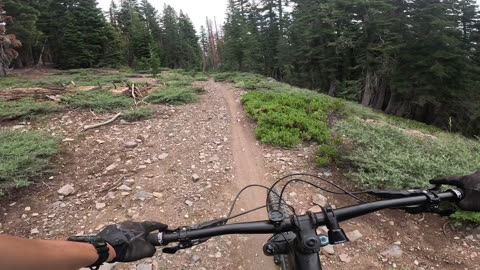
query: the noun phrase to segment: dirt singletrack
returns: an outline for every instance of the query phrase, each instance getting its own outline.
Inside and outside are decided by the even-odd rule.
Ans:
[[[291,173],[308,172],[341,184],[347,183],[338,168],[321,169],[314,166],[316,145],[305,145],[292,149],[282,149],[261,144],[255,139],[254,123],[246,117],[240,103],[240,98],[244,91],[227,84],[210,81],[200,83],[206,90],[199,102],[175,107],[167,106],[155,106],[156,116],[149,120],[133,124],[121,122],[86,132],[81,132],[82,125],[107,119],[112,115],[95,115],[89,112],[68,111],[52,118],[26,125],[24,129],[41,129],[64,137],[61,154],[54,162],[55,173],[37,181],[32,187],[0,201],[0,232],[31,238],[64,239],[73,234],[94,234],[108,224],[128,220],[142,221],[149,220],[161,221],[173,228],[204,222],[226,215],[237,192],[245,186],[252,184],[271,185],[275,179]],[[472,228],[465,232],[452,230],[443,219],[432,215],[414,216],[398,211],[385,211],[341,224],[346,232],[355,235],[355,241],[324,250],[322,257],[325,269],[479,269],[480,261],[480,229]],[[214,238],[202,245],[170,255],[157,252],[154,257],[135,263],[106,266],[102,269],[132,270],[209,269],[276,269],[272,259],[263,255],[262,246],[269,236],[244,236],[233,235]],[[312,200],[318,191],[299,183],[286,190],[290,201],[300,214],[313,206]],[[239,213],[265,204],[265,190],[253,189],[243,194],[234,211]],[[333,196],[323,193],[333,205],[338,207],[350,205],[353,201],[342,196]],[[233,221],[265,220],[267,216],[265,209]],[[71,195],[61,196],[56,192],[65,184],[73,184],[75,191]],[[394,256],[381,255],[390,250]]]

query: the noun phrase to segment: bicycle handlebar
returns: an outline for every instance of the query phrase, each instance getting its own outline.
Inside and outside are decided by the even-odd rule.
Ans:
[[[195,240],[208,238],[216,236],[235,234],[274,234],[288,232],[296,229],[291,218],[286,218],[281,224],[277,225],[273,224],[269,221],[262,221],[232,224],[228,224],[216,227],[190,230],[187,228],[176,232],[164,233],[153,233],[147,236],[147,240],[154,246],[165,246],[170,243],[179,242],[186,240]],[[334,211],[336,217],[339,222],[344,221],[384,209],[421,205],[425,205],[430,202],[431,198],[426,194],[416,196],[396,199],[384,200],[356,205],[348,207],[336,209]],[[459,201],[463,199],[463,192],[460,190],[448,190],[450,191],[436,194],[436,197],[441,201]],[[326,225],[326,219],[323,212],[315,213],[316,221],[318,227]],[[311,219],[308,215],[297,216],[298,220]]]

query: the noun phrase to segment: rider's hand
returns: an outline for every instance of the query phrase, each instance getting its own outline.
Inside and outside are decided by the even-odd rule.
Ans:
[[[168,226],[160,223],[152,222],[146,222],[140,223],[128,221],[121,223],[107,226],[97,235],[101,237],[113,247],[116,253],[116,256],[113,262],[133,262],[145,258],[151,257],[156,253],[156,248],[148,242],[146,238],[150,232],[157,231],[157,230],[161,232],[166,230]]]
[[[462,210],[469,211],[473,211],[480,212],[480,170],[479,172],[466,176],[453,176],[449,177],[437,178],[430,180],[430,183],[434,184],[438,184],[455,186],[464,190],[465,196],[463,200],[458,203],[458,205]]]

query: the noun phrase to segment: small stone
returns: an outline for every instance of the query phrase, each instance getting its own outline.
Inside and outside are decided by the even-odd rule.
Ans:
[[[133,217],[138,214],[134,211],[135,210],[129,209],[127,211],[127,216],[132,218]]]
[[[161,153],[163,154],[158,155],[158,159],[161,160],[167,159],[166,158],[170,155],[166,153]]]
[[[186,200],[185,203],[187,205],[190,207],[194,206],[193,205],[193,202],[189,200]]]
[[[358,230],[354,230],[354,231],[347,233],[347,235],[348,239],[352,242],[356,241],[363,237],[363,236]]]
[[[96,208],[97,210],[102,209],[106,207],[106,203],[96,203]]]
[[[75,191],[74,187],[73,186],[73,185],[68,184],[64,186],[57,191],[58,193],[59,194],[64,196],[68,196],[74,193]]]
[[[122,185],[116,189],[123,191],[130,191],[133,189],[128,186],[124,184],[125,185]]]
[[[322,254],[327,255],[334,255],[335,253],[334,247],[332,245],[328,245],[326,246],[321,249],[322,253]]]
[[[400,241],[397,241],[392,244],[397,245],[399,245],[397,246],[401,245],[401,242]]]
[[[469,240],[474,241],[475,239],[476,238],[472,235],[469,235],[464,238],[467,240]]]
[[[324,196],[320,194],[315,194],[312,198],[313,203],[318,205],[322,207],[325,207],[327,204],[328,199]]]
[[[322,212],[322,208],[320,206],[316,205],[314,206],[307,211],[309,211],[315,213],[317,213]]]
[[[219,157],[217,155],[213,156],[213,157],[209,159],[209,163],[213,163],[214,162],[219,161]]]
[[[417,267],[419,264],[418,260],[415,260],[414,263]]]
[[[29,216],[26,214],[22,214],[21,218],[24,219],[25,219]]]
[[[57,215],[55,214],[51,214],[46,217],[50,218],[53,218]]]
[[[200,176],[196,174],[193,174],[192,177],[193,182],[198,182],[200,180]]]
[[[214,258],[221,258],[222,256],[221,252],[217,252],[214,256],[216,257]]]
[[[200,261],[200,256],[199,256],[195,254],[195,255],[192,256],[192,261],[195,262],[195,263]]]
[[[95,229],[95,231],[99,231],[105,227],[105,225],[102,224],[98,225]]]
[[[32,217],[38,217],[39,215],[39,213],[34,213],[33,212]]]
[[[138,145],[138,143],[134,141],[129,141],[127,142],[126,142],[124,146],[125,146],[125,148],[129,149],[133,149],[137,147]]]
[[[158,192],[153,192],[153,195],[154,197],[159,199],[163,197],[163,194]]]
[[[31,235],[35,234],[39,234],[40,233],[38,229],[39,228],[33,228],[35,229],[31,229],[30,234],[33,234]]]
[[[122,197],[123,196],[127,196],[131,194],[128,192],[121,192]]]
[[[398,258],[402,256],[403,252],[399,246],[394,245],[389,249],[381,253],[381,255],[388,258],[392,258],[393,257]]]
[[[27,208],[26,206],[24,210],[27,211],[25,212],[31,211],[31,207],[27,206]]]
[[[71,138],[66,138],[61,141],[63,142],[72,142],[75,140]]]
[[[145,191],[140,191],[138,192],[134,195],[135,199],[143,201],[153,198],[153,194]]]
[[[327,177],[331,177],[332,175],[333,174],[329,171],[327,171],[322,174]]]
[[[350,262],[352,258],[347,254],[340,254],[339,257],[342,262],[348,263]]]
[[[97,140],[95,141],[99,144],[103,144],[106,142],[102,140]]]
[[[65,203],[60,201],[57,201],[52,204],[53,208],[62,208],[66,207],[66,204]]]
[[[118,167],[117,166],[116,164],[112,164],[110,165],[106,168],[105,169],[106,172],[108,172],[113,170]]]
[[[124,185],[131,187],[135,182],[135,180],[133,179],[128,179],[124,181]]]
[[[140,264],[136,266],[136,270],[153,270],[153,264]]]

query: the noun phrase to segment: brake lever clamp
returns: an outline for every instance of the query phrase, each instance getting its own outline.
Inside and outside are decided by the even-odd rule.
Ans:
[[[174,247],[167,247],[162,250],[163,253],[170,254],[174,254],[180,250],[187,249],[200,244],[207,242],[210,238],[199,239],[195,240],[190,240],[188,237],[188,232],[192,230],[202,229],[215,227],[220,226],[226,224],[228,220],[224,218],[188,227],[180,227],[175,230],[168,232],[171,233],[177,233],[178,239],[179,244]]]
[[[429,213],[433,213],[438,214],[442,216],[448,216],[454,213],[457,210],[453,208],[441,209],[440,204],[441,200],[437,194],[433,192],[439,190],[440,186],[436,186],[429,189],[423,191],[422,194],[428,198],[428,202],[425,204],[400,208],[411,214]]]
[[[348,242],[350,241],[344,231],[340,226],[336,217],[334,211],[332,207],[329,206],[325,208],[322,207],[322,210],[325,215],[327,223],[326,225],[329,231],[328,232],[328,238],[331,245],[335,245]]]

